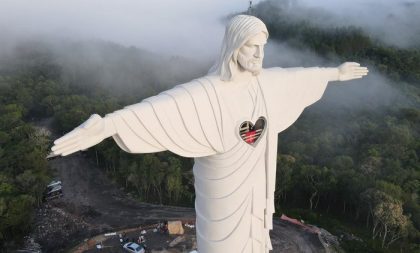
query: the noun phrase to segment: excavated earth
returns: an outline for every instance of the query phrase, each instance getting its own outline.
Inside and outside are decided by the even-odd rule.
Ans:
[[[137,201],[125,193],[108,179],[102,170],[86,158],[80,153],[66,157],[58,158],[49,161],[51,167],[55,172],[56,178],[62,181],[63,197],[48,202],[36,212],[34,232],[27,237],[27,249],[41,246],[42,252],[66,252],[78,245],[97,235],[135,227],[144,226],[167,220],[195,220],[194,208],[189,208],[148,204]],[[274,229],[271,233],[272,243],[274,248],[273,252],[284,252],[291,253],[334,252],[320,241],[318,234],[313,233],[299,226],[276,218],[274,224]],[[183,238],[151,232],[151,230],[145,235],[149,252],[189,252],[195,248],[195,229],[186,228],[186,233]],[[105,243],[106,247],[99,252],[124,252],[117,238],[110,237]],[[133,240],[138,237],[139,231],[126,235]],[[168,244],[176,239],[181,241],[171,248]],[[87,252],[96,252],[96,248]],[[41,125],[45,126],[45,121]]]

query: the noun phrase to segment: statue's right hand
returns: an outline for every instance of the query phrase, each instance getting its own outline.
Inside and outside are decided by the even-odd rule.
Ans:
[[[89,119],[79,126],[70,132],[66,134],[62,137],[54,141],[54,145],[51,149],[54,156],[66,156],[75,152],[86,149],[99,143],[108,136],[104,136],[105,123],[103,118],[97,114],[93,114]]]

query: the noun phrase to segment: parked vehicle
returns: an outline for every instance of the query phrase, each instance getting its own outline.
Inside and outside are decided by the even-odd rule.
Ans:
[[[63,183],[59,180],[54,180],[52,181],[47,185],[47,189],[50,190],[56,186],[60,185]]]
[[[63,195],[62,190],[61,180],[55,180],[51,182],[47,186],[44,195],[45,199],[48,200],[60,197]]]
[[[131,242],[124,244],[123,247],[126,251],[134,253],[145,253],[145,249],[141,246],[139,244],[132,242]]]

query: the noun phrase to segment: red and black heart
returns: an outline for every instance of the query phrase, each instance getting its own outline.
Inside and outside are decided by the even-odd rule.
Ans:
[[[266,125],[266,121],[264,117],[259,117],[257,121],[256,121],[254,125],[252,122],[248,121],[243,122],[240,126],[239,133],[241,138],[247,143],[251,145],[255,145],[263,133]]]

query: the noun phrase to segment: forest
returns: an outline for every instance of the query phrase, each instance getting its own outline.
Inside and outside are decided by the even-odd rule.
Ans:
[[[341,245],[346,252],[420,252],[420,161],[420,40],[417,48],[400,48],[382,43],[357,27],[320,28],[303,19],[290,18],[280,5],[267,1],[256,6],[252,12],[267,24],[271,41],[285,43],[297,49],[308,48],[323,58],[332,61],[356,61],[373,68],[386,77],[401,95],[394,100],[374,107],[368,100],[356,108],[343,104],[338,106],[322,100],[306,110],[295,124],[279,135],[276,189],[276,218],[283,213],[323,227],[334,233],[345,231],[357,235],[361,240],[342,241]],[[91,46],[99,49],[108,65],[104,67],[99,64],[83,65],[86,48],[79,44],[70,42],[64,45],[76,57],[63,59],[47,42],[31,41],[17,45],[11,56],[0,58],[0,247],[11,247],[30,231],[34,210],[42,204],[44,187],[54,176],[45,158],[53,140],[33,124],[36,120],[50,118],[54,120],[54,132],[60,134],[71,130],[85,120],[93,113],[104,115],[129,104],[133,104],[174,84],[184,82],[205,74],[208,66],[180,58],[157,57],[140,49],[104,42],[94,42]],[[167,152],[139,155],[128,154],[119,149],[111,139],[85,152],[90,159],[127,192],[134,194],[139,201],[193,207],[194,195],[192,168],[193,161]],[[110,69],[122,76],[113,76],[109,83],[103,81],[102,76],[107,75]],[[165,67],[169,74],[163,77],[154,70],[158,66]],[[119,82],[126,89],[117,89],[109,84]]]

